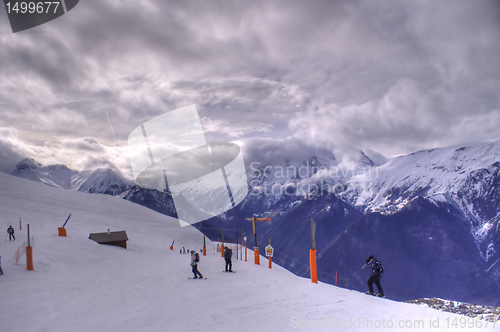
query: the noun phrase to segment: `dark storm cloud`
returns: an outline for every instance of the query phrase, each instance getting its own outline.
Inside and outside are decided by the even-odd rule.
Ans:
[[[4,127],[17,129],[19,139],[43,149],[45,142],[54,140],[62,150],[46,145],[51,154],[63,154],[68,145],[89,153],[95,146],[79,141],[83,137],[92,137],[102,144],[125,146],[129,133],[143,122],[175,108],[196,103],[208,141],[264,137],[282,139],[291,136],[324,144],[369,148],[388,154],[404,153],[423,148],[499,137],[499,127],[500,45],[500,11],[497,1],[419,1],[405,2],[383,1],[262,1],[242,2],[202,1],[99,1],[87,0],[62,17],[40,27],[15,34],[0,33],[0,116]],[[0,11],[0,31],[8,30],[5,13]],[[102,163],[100,152],[95,150],[96,158],[80,165]]]

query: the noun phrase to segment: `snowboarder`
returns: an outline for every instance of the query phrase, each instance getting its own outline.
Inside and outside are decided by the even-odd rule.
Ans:
[[[368,267],[372,268],[371,275],[367,281],[368,286],[369,290],[366,294],[373,295],[375,295],[373,289],[373,283],[375,283],[379,292],[380,293],[376,296],[383,297],[384,297],[384,293],[381,284],[380,285],[381,274],[383,270],[382,265],[373,257],[375,256],[370,255],[370,257],[366,260],[366,264],[361,268],[363,269]]]
[[[192,251],[191,252],[191,261],[192,271],[194,275],[194,278],[192,279],[199,279],[197,278],[203,279],[203,275],[198,271],[198,269],[197,265],[199,261],[199,256],[194,250]]]
[[[9,241],[11,241],[13,237],[14,241],[15,241],[14,230],[12,226],[10,225],[8,229],[7,228],[7,232],[9,235]]]
[[[224,256],[226,265],[225,266],[225,271],[228,272],[233,272],[232,269],[232,259],[231,261],[232,255],[232,250],[228,247],[227,246],[225,247]],[[228,268],[229,266],[229,270]]]

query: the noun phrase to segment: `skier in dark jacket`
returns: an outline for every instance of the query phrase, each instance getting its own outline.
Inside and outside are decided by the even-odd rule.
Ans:
[[[11,224],[7,230],[8,235],[9,233],[9,241],[11,241],[13,237],[14,241],[15,239],[13,226],[12,228]]]
[[[369,290],[366,294],[373,295],[375,295],[373,289],[373,283],[375,283],[379,292],[380,293],[376,296],[383,297],[384,297],[384,293],[382,287],[380,283],[381,276],[381,272],[379,267],[379,263],[372,255],[366,260],[366,264],[361,268],[363,269],[369,267],[372,269],[370,278],[367,281],[368,286]]]
[[[199,279],[197,278],[203,279],[203,275],[198,271],[198,266],[197,268],[198,261],[196,258],[196,254],[194,250],[192,251],[191,252],[191,261],[192,271],[194,274],[193,280],[194,279]]]
[[[225,249],[224,256],[226,265],[225,266],[225,271],[228,272],[233,272],[232,269],[232,250],[226,246]]]

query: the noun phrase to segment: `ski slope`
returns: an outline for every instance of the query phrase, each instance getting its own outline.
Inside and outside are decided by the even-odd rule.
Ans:
[[[0,173],[0,222],[5,232],[10,223],[16,229],[16,241],[9,242],[2,234],[0,245],[4,275],[0,276],[0,332],[137,331],[372,331],[400,329],[415,331],[500,330],[500,324],[494,327],[490,322],[485,330],[485,322],[427,308],[374,297],[325,284],[314,284],[275,265],[269,270],[266,259],[261,258],[261,266],[253,264],[250,254],[248,262],[233,259],[234,274],[222,273],[224,261],[219,254],[209,253],[201,258],[199,269],[208,280],[187,280],[191,276],[190,255],[179,254],[179,249],[184,247],[198,251],[203,247],[203,235],[192,227],[180,227],[178,221],[119,198],[97,194],[88,194],[55,188]],[[87,238],[90,232],[105,232],[109,227],[111,231],[126,230],[129,238],[127,249],[97,244]],[[14,251],[27,239],[26,224],[30,224],[31,235],[36,240],[33,249],[34,271],[27,271],[25,255],[16,266]],[[68,237],[57,237],[57,228],[62,225],[71,212],[72,216],[66,226]],[[19,230],[19,217],[23,220],[23,229]],[[174,251],[169,250],[169,245],[175,240]],[[213,243],[206,243],[209,250],[213,249]],[[381,279],[385,288],[391,287]]]

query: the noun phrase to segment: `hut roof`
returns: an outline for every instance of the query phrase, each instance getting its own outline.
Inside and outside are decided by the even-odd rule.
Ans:
[[[100,233],[91,233],[88,238],[100,244],[104,244],[112,242],[123,241],[128,241],[128,237],[126,233],[126,231],[118,231],[114,232],[110,232],[108,235],[108,232]]]

